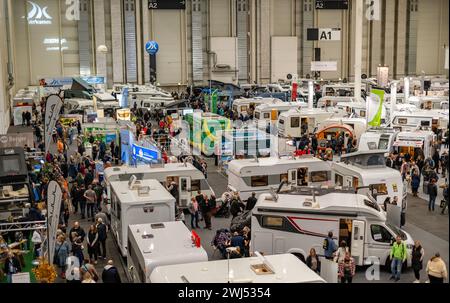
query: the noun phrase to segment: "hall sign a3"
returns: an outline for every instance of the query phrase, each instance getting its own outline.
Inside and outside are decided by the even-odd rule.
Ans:
[[[307,40],[312,41],[339,41],[340,39],[341,33],[341,29],[339,28],[308,28],[307,31]]]

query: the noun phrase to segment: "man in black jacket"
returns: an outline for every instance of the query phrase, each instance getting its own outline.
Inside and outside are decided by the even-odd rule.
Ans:
[[[108,264],[104,267],[104,269],[102,273],[102,279],[103,283],[121,283],[121,280],[117,269],[113,264],[113,260],[108,260]]]
[[[251,197],[247,199],[246,208],[246,210],[252,210],[254,207],[257,201],[256,197],[256,193],[254,192],[252,192],[252,196]]]
[[[99,256],[100,254],[103,259],[106,259],[106,247],[107,231],[107,227],[105,223],[103,223],[103,219],[102,218],[98,218],[97,221],[98,222],[96,226],[98,234],[98,239],[100,243],[99,248]]]
[[[12,275],[21,272],[22,268],[20,263],[17,257],[11,252],[8,254],[8,258],[5,260],[4,267],[4,272],[6,273],[7,277],[7,281],[8,283],[12,283]]]

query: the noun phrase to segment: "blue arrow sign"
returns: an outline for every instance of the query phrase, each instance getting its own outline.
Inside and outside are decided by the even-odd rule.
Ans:
[[[158,51],[159,50],[159,46],[157,42],[155,41],[148,41],[145,46],[146,51],[151,55],[155,55]]]

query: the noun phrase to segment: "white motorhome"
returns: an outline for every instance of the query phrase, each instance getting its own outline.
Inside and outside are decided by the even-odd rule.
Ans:
[[[390,196],[391,200],[396,196],[398,199],[398,206],[400,207],[403,200],[407,198],[407,189],[403,182],[402,177],[399,171],[386,166],[385,161],[384,151],[377,150],[359,151],[341,156],[341,161],[331,163],[332,175],[332,179],[337,186],[352,187],[356,189],[359,187],[364,187],[369,186],[370,190],[376,193],[376,200],[378,204],[382,205],[386,198]]]
[[[349,103],[347,104],[353,103],[361,103],[362,100],[359,102],[353,97],[343,97],[329,96],[325,96],[320,98],[317,102],[317,108],[325,108],[334,107],[338,105],[336,104],[342,104]]]
[[[448,109],[448,105],[449,97],[447,96],[437,97],[439,96],[423,96],[419,97],[415,96],[411,96],[408,100],[408,104],[412,104],[417,107],[415,108],[426,110],[437,110]]]
[[[108,194],[108,198],[110,198],[111,189],[110,184],[114,181],[124,181],[129,180],[132,175],[136,176],[138,180],[156,179],[167,188],[173,180],[178,185],[179,199],[177,202],[180,207],[186,207],[192,197],[196,195],[198,190],[200,190],[209,196],[214,193],[214,192],[202,172],[196,168],[193,164],[187,162],[185,163],[174,163],[131,166],[123,165],[124,166],[106,168],[104,172],[105,180]]]
[[[308,256],[310,249],[314,248],[319,255],[324,255],[323,242],[329,231],[333,231],[333,240],[337,244],[345,240],[355,261],[356,265],[370,265],[373,261],[373,257],[378,257],[381,265],[390,265],[389,257],[391,249],[391,244],[398,234],[405,242],[408,252],[407,266],[411,264],[411,250],[414,244],[413,240],[410,235],[391,224],[387,221],[385,212],[371,199],[369,195],[355,194],[353,190],[332,188],[326,189],[321,188],[299,187],[286,192],[274,193],[265,193],[260,195],[256,204],[252,211],[250,251],[261,251],[266,255],[275,254],[291,253],[304,260]]]
[[[431,158],[434,152],[434,148],[433,143],[436,139],[436,135],[431,131],[415,130],[417,131],[403,131],[398,133],[396,139],[393,144],[394,150],[402,154],[409,153],[413,159],[416,154],[422,154],[423,152],[424,159],[429,157]]]
[[[419,127],[433,129],[444,129],[448,127],[449,119],[448,112],[444,112],[437,110],[416,110],[414,111],[398,111],[394,112],[393,116],[393,120],[391,126],[400,130],[405,131],[414,131]]]
[[[237,112],[238,116],[242,113],[242,114],[246,114],[249,108],[251,107],[256,108],[256,106],[263,104],[281,104],[285,103],[281,100],[277,98],[268,98],[256,97],[254,98],[241,98],[233,101],[233,103],[232,107],[233,111]]]
[[[116,240],[122,256],[126,257],[127,251],[128,226],[134,224],[139,224],[160,222],[175,221],[175,198],[156,180],[147,180],[137,181],[135,177],[131,177],[129,181],[117,181],[111,182],[111,226],[112,232]]]
[[[366,119],[362,118],[329,118],[319,123],[318,127],[318,131],[319,131],[324,128],[331,125],[342,125],[344,124],[349,126],[353,129],[354,133],[354,137],[353,139],[359,140],[359,139],[363,133],[367,130],[367,123]]]
[[[322,97],[328,96],[335,97],[354,97],[355,84],[353,83],[346,83],[348,84],[340,83],[336,83],[332,84],[327,84],[322,86]],[[364,86],[365,85],[361,86],[361,93],[365,92],[365,88]]]
[[[128,275],[133,283],[149,283],[153,271],[160,266],[180,265],[188,263],[208,261],[208,256],[206,251],[201,245],[197,246],[191,232],[182,221],[175,221],[173,222],[159,222],[148,224],[131,225],[128,227],[127,262]]]
[[[274,120],[278,120],[279,115],[284,112],[293,109],[307,108],[308,104],[304,102],[282,102],[284,103],[268,104],[263,104],[259,105],[255,108],[254,115],[254,119],[259,128],[264,127],[269,124]]]
[[[160,266],[154,269],[150,277],[151,283],[253,283],[325,283],[327,282],[323,279],[292,254],[280,254],[276,255],[268,255],[261,257],[240,258],[227,260],[221,260],[205,262],[163,266]]]
[[[321,109],[313,108],[306,108],[308,109],[295,110],[291,110],[284,112],[279,115],[277,126],[278,130],[278,135],[282,137],[300,137],[305,134],[312,133],[319,123],[323,121],[332,117],[334,113],[326,111]]]
[[[245,200],[249,198],[254,191],[257,195],[268,191],[273,187],[277,188],[285,177],[289,184],[302,185],[331,185],[331,169],[328,163],[310,155],[305,155],[297,158],[289,157],[273,157],[254,159],[245,159],[233,160],[228,163],[228,188],[232,191],[240,193],[241,199]]]
[[[393,151],[393,145],[398,133],[398,131],[392,128],[371,128],[361,135],[358,145],[358,151],[381,150],[385,151],[385,155]]]

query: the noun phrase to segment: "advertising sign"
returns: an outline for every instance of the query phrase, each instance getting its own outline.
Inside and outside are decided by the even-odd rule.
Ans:
[[[32,147],[34,143],[34,137],[32,132],[25,132],[23,133],[16,133],[12,134],[0,135],[0,148],[17,147],[24,147],[25,143],[28,146]]]
[[[337,71],[337,62],[335,61],[311,61],[311,71]]]
[[[52,132],[59,117],[59,114],[63,103],[61,99],[58,95],[50,95],[47,99],[46,103],[45,124],[45,153],[48,151],[50,144],[52,136]]]
[[[53,256],[55,252],[56,234],[58,227],[61,205],[62,191],[60,185],[55,181],[51,181],[48,186],[47,209],[48,207],[48,228],[49,240],[48,245],[49,243],[48,250],[49,260],[53,261]]]
[[[156,148],[151,148],[140,146],[136,144],[132,144],[132,155],[133,159],[137,160],[148,161],[152,162],[158,160],[160,157],[160,153]]]
[[[389,82],[389,68],[387,67],[386,67],[381,66],[377,67],[377,82],[380,87],[387,87]]]
[[[381,124],[381,119],[383,111],[383,107],[385,91],[383,90],[376,89],[372,89],[369,97],[367,97],[367,109],[368,125],[373,126],[380,126]]]
[[[32,111],[32,106],[19,106],[13,108],[14,118],[14,126],[21,125],[23,124],[22,117],[22,113],[27,111],[31,113]]]
[[[158,51],[159,50],[159,46],[157,42],[152,40],[153,41],[148,41],[145,46],[145,49],[147,53],[151,55],[155,55]]]

